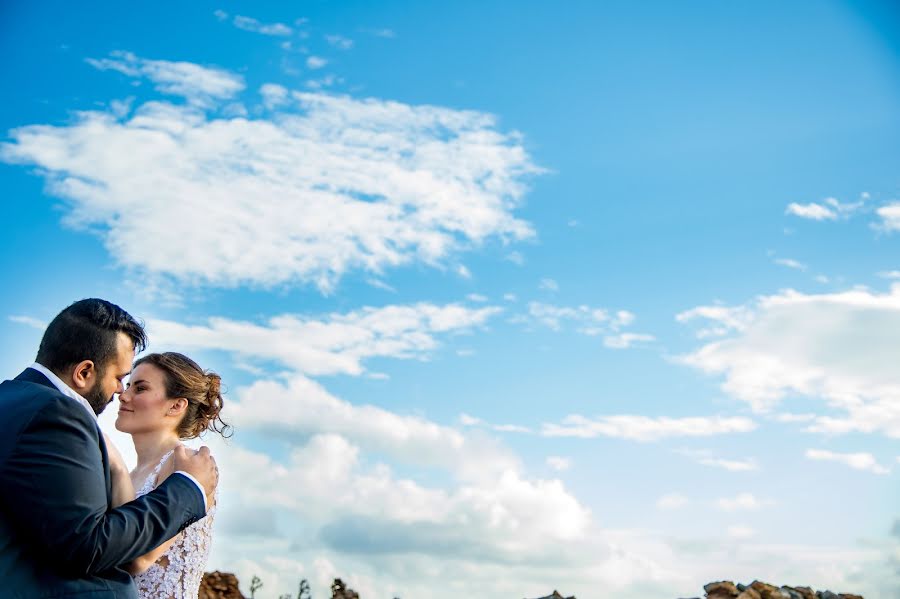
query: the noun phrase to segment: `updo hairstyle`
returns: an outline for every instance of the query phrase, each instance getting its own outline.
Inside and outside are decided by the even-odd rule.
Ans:
[[[220,416],[223,405],[223,399],[221,395],[221,376],[211,371],[205,371],[194,361],[181,353],[173,352],[147,354],[137,360],[134,366],[146,363],[159,368],[164,374],[167,398],[185,398],[188,404],[183,417],[176,430],[180,439],[192,439],[198,437],[207,430],[212,430],[227,438],[232,435],[232,427],[224,422]]]

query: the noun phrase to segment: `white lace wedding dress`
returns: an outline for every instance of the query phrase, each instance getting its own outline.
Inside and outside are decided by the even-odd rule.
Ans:
[[[176,539],[166,552],[147,570],[134,578],[140,599],[194,599],[198,597],[199,587],[210,550],[212,526],[217,506],[213,504],[205,517],[186,528]],[[174,449],[163,456],[159,463],[136,493],[137,498],[155,489],[161,468],[174,452]]]

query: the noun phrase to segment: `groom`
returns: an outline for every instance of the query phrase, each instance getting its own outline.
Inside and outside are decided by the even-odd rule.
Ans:
[[[205,515],[208,497],[216,485],[216,465],[205,446],[195,455],[182,449],[174,454],[176,474],[167,478],[157,489],[114,510],[110,506],[110,471],[107,449],[96,417],[123,387],[123,379],[129,374],[135,353],[146,345],[146,335],[141,325],[120,307],[101,299],[85,299],[72,304],[53,319],[44,333],[35,363],[13,380],[0,383],[0,598],[76,597],[80,599],[137,598],[137,591],[124,565],[156,547]]]

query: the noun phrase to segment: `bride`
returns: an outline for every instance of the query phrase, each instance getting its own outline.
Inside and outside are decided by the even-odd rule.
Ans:
[[[112,444],[108,443],[112,480],[113,508],[149,492],[174,472],[174,460],[170,459],[181,440],[192,439],[209,429],[224,435],[229,427],[220,418],[223,401],[220,391],[220,378],[217,374],[205,371],[194,361],[178,352],[148,354],[136,361],[127,389],[119,396],[120,406],[115,426],[120,431],[131,434],[137,455],[138,465],[129,473],[121,456]],[[177,599],[196,598],[210,548],[212,525],[216,510],[214,498],[206,516],[154,550],[136,559],[129,568],[137,586],[140,599]]]

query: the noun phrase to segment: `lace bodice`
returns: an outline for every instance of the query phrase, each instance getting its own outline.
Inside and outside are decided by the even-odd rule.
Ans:
[[[209,510],[206,516],[188,527],[180,534],[169,548],[149,569],[134,578],[140,599],[185,599],[198,597],[199,587],[210,549],[212,526],[218,501],[217,492],[215,503]],[[155,489],[161,468],[175,451],[171,450],[163,456],[159,463],[136,493],[137,498]]]

